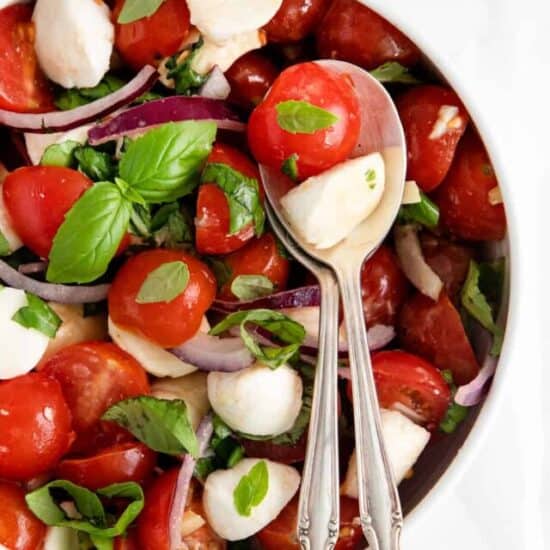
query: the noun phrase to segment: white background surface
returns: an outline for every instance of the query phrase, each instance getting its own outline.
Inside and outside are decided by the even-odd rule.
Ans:
[[[423,508],[405,528],[402,550],[541,550],[550,548],[550,502],[547,496],[550,490],[550,461],[545,446],[550,438],[550,354],[542,346],[550,340],[550,291],[545,291],[550,273],[550,137],[550,32],[550,3],[546,0],[462,0],[453,2],[437,0],[362,0],[386,14],[417,40],[429,54],[437,57],[444,72],[447,66],[453,81],[459,82],[502,172],[512,232],[515,236],[517,307],[518,321],[509,337],[497,405],[475,454],[452,487]]]

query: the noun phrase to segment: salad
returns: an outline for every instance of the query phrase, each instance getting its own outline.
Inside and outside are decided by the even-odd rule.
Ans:
[[[307,241],[320,249],[333,247],[375,210],[385,190],[384,160],[382,154],[358,155],[356,150],[364,124],[360,109],[369,101],[347,76],[313,60],[331,58],[354,63],[382,81],[396,102],[408,145],[408,175],[403,202],[392,233],[362,269],[363,304],[387,450],[397,482],[408,479],[427,445],[448,439],[485,395],[502,345],[503,258],[485,259],[486,244],[506,238],[506,218],[499,187],[487,153],[457,94],[423,66],[419,50],[400,31],[355,0],[36,0],[0,2],[0,505],[0,549],[5,550],[212,550],[229,548],[296,549],[297,498],[306,447],[318,343],[319,289],[314,278],[290,257],[267,223],[259,165],[280,171],[293,187],[283,200],[285,215]],[[340,550],[363,547],[358,510],[347,344],[344,328],[339,340],[341,500]],[[471,345],[480,334],[488,346]]]

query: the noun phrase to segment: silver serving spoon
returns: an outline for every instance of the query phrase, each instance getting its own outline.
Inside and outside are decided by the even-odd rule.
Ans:
[[[361,110],[361,134],[352,156],[356,157],[376,152],[382,153],[385,162],[386,178],[384,194],[376,210],[345,239],[332,248],[320,250],[305,242],[285,219],[279,200],[290,190],[291,182],[280,174],[279,170],[264,166],[260,167],[266,194],[280,222],[297,243],[309,256],[331,268],[336,276],[342,296],[349,348],[354,410],[360,516],[362,528],[371,550],[394,550],[398,548],[403,519],[398,492],[383,444],[377,395],[372,370],[362,305],[360,275],[362,265],[378,248],[390,230],[396,217],[402,200],[406,171],[406,145],[402,126],[393,101],[382,85],[367,72],[352,64],[340,61],[324,60],[316,62],[331,71],[348,75],[352,80],[360,98]],[[310,517],[302,506],[299,512],[299,525]],[[313,478],[307,491],[323,481],[319,478]],[[324,456],[314,456],[315,461],[324,461]],[[302,495],[301,503],[312,500]],[[311,546],[312,550],[321,550],[322,546]],[[310,439],[309,444],[315,448],[316,442]],[[328,500],[329,495],[317,495]]]

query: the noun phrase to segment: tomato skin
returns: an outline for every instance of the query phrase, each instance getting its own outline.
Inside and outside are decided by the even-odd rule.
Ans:
[[[277,13],[264,29],[267,33],[268,42],[283,43],[297,42],[302,40],[311,34],[317,27],[327,10],[331,0],[283,0],[281,7]]]
[[[283,510],[278,517],[260,531],[256,536],[263,550],[300,550],[300,545],[296,537],[297,516],[298,508],[298,500],[296,496]],[[340,496],[340,535],[334,550],[357,550],[363,539],[361,525],[353,520],[359,516],[358,502],[354,499]]]
[[[246,54],[240,58],[226,71],[225,75],[231,86],[231,93],[229,97],[229,101],[239,106],[245,110],[250,111],[261,102],[277,77],[279,72],[273,63],[265,56],[255,51]]]
[[[404,305],[401,311],[398,326],[398,332],[401,343],[404,349],[423,357],[442,370],[448,369],[452,372],[454,381],[458,385],[467,384],[478,374],[480,368],[471,345],[468,339],[459,314],[447,295],[443,292],[437,302],[419,293],[411,297]]]
[[[395,61],[407,66],[413,66],[420,58],[420,53],[418,49],[410,40],[391,24],[373,11],[355,0],[334,0],[317,30],[317,50],[321,58],[331,58],[343,60],[359,65],[366,69],[373,69],[389,61]]]
[[[215,278],[205,264],[187,253],[174,250],[157,249],[140,253],[129,259],[118,272],[111,286],[108,298],[109,314],[115,323],[132,331],[142,334],[162,347],[174,347],[189,339],[198,331],[204,314],[209,308],[215,298],[216,288]],[[190,275],[188,285],[182,293],[170,302],[142,304],[136,303],[136,297],[143,283],[149,274],[163,264],[181,260],[188,265]]]
[[[311,62],[292,66],[281,73],[263,102],[253,112],[248,123],[248,140],[251,151],[258,162],[280,170],[285,160],[294,154],[298,155],[297,163],[299,178],[303,180],[321,172],[348,158],[355,146],[359,135],[360,122],[358,97],[347,76],[335,74]],[[276,106],[280,103],[289,100],[305,101],[329,111],[338,117],[338,122],[326,129],[318,130],[311,134],[298,133],[293,134],[282,129],[278,124]]]
[[[254,237],[254,228],[251,223],[234,234],[230,234],[230,212],[228,202],[222,189],[216,183],[205,183],[200,186],[197,201],[197,214],[195,222],[197,251],[202,254],[227,254],[239,249]],[[257,180],[260,187],[261,178],[258,169],[248,157],[233,147],[223,144],[216,144],[208,158],[208,163],[218,163],[225,164],[246,176]]]
[[[492,206],[489,202],[489,192],[498,185],[489,157],[478,135],[471,129],[463,138],[459,144],[453,163],[445,180],[436,193],[435,200],[440,207],[441,224],[457,237],[468,240],[502,240],[506,233],[506,220],[504,206],[500,204]]]
[[[143,18],[131,23],[125,24],[115,23],[115,45],[122,58],[133,68],[137,71],[147,64],[156,65],[163,58],[175,54],[189,34],[190,24],[190,14],[185,0],[165,0],[153,15]],[[126,0],[116,0],[112,20],[116,22]]]
[[[71,414],[70,409],[63,395],[61,385],[40,373],[32,373],[0,383],[0,457],[0,478],[18,481],[24,481],[45,473],[52,469],[71,446],[74,436],[71,425]]]
[[[274,284],[276,291],[284,290],[287,284],[290,267],[289,261],[281,255],[276,239],[272,233],[265,233],[262,237],[253,240],[243,248],[231,254],[224,258],[224,264],[229,268],[231,275],[228,280],[219,291],[218,297],[225,300],[238,300],[231,291],[231,284],[238,275],[264,275]]]
[[[468,125],[469,117],[464,107],[455,92],[448,88],[432,85],[422,85],[410,89],[400,96],[396,103],[405,133],[407,145],[407,178],[414,181],[426,192],[432,191],[441,184],[451,165],[458,144]],[[452,127],[448,127],[444,135],[435,139],[430,138],[442,106],[453,106],[459,109],[458,113],[449,123]]]
[[[247,457],[268,459],[277,462],[285,464],[291,464],[305,461],[307,442],[307,430],[295,445],[277,445],[267,441],[257,441],[246,439],[240,440],[243,446]]]
[[[0,108],[12,111],[29,113],[36,112],[46,112],[54,109],[51,87],[40,69],[34,48],[34,26],[31,19],[33,9],[31,5],[15,4],[0,10],[0,64]]]
[[[47,258],[51,248],[53,240],[68,211],[86,190],[92,186],[92,181],[78,171],[63,167],[43,166],[20,167],[7,176],[2,187],[3,196],[7,210],[14,227],[24,244],[39,256]]]
[[[130,481],[141,482],[148,478],[156,465],[156,453],[143,444],[136,442],[129,442],[120,444],[101,450],[94,455],[80,458],[68,458],[61,461],[56,469],[56,477],[60,479],[66,479],[84,487],[94,490],[116,483]]]
[[[371,258],[364,263],[361,272],[361,280],[363,307],[366,323],[369,328],[378,324],[394,326],[399,309],[407,295],[409,285],[405,276],[400,269],[396,256],[388,246],[382,245]]]
[[[46,527],[28,508],[24,497],[26,493],[17,485],[12,483],[0,481],[0,507],[3,511],[0,515],[0,545],[11,550],[34,550],[40,548],[46,533]]]

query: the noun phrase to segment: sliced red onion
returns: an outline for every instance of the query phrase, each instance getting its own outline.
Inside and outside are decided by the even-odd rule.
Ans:
[[[245,346],[240,337],[234,337],[222,338],[199,332],[194,337],[178,347],[167,350],[181,360],[191,364],[204,371],[231,372],[241,370],[250,366],[254,360],[252,355]]]
[[[42,133],[68,130],[96,120],[130,103],[152,87],[159,75],[153,66],[145,66],[129,83],[111,94],[88,104],[68,111],[56,111],[45,113],[17,113],[0,109],[0,123],[15,129],[27,132]]]
[[[231,87],[222,70],[216,65],[211,72],[208,79],[199,91],[199,96],[206,98],[220,100],[226,100],[229,96],[231,92]]]
[[[320,304],[320,293],[318,285],[311,285],[298,288],[277,293],[264,297],[252,300],[236,302],[232,301],[216,300],[211,308],[225,313],[262,308],[277,310],[285,308],[291,308],[317,306]]]
[[[57,284],[52,284],[38,281],[21,273],[2,260],[0,260],[0,280],[4,281],[8,286],[26,291],[36,295],[45,300],[69,304],[75,304],[94,303],[106,299],[110,285],[106,284],[91,286],[72,286]]]
[[[23,274],[28,275],[26,274],[40,273],[45,271],[48,265],[48,263],[44,261],[39,261],[37,262],[32,262],[24,264],[18,265],[18,271]]]
[[[181,550],[187,546],[182,539],[182,522],[187,502],[187,497],[194,470],[197,460],[187,453],[183,459],[182,465],[179,472],[169,514],[169,550]],[[206,452],[213,433],[213,424],[211,415],[207,415],[202,420],[197,430],[196,434],[199,445],[199,455],[202,457]]]
[[[468,407],[474,406],[480,403],[486,391],[486,386],[495,373],[497,365],[497,359],[492,357],[488,357],[478,374],[472,381],[465,385],[459,387],[454,397],[454,400],[457,404]]]
[[[394,237],[396,250],[402,270],[414,286],[421,292],[434,300],[438,299],[444,285],[440,278],[425,261],[418,236],[417,228],[413,225],[397,225],[394,230]]]
[[[396,334],[395,328],[393,326],[383,325],[376,325],[368,329],[367,333],[368,337],[369,348],[372,352],[383,348],[386,346],[395,338]]]
[[[148,102],[125,110],[108,120],[93,127],[88,133],[88,137],[90,145],[96,145],[125,136],[130,136],[143,133],[144,131],[168,122],[191,120],[210,120],[216,122],[219,128],[236,131],[244,131],[246,125],[241,122],[237,114],[223,101],[196,96],[196,97],[173,96]]]

